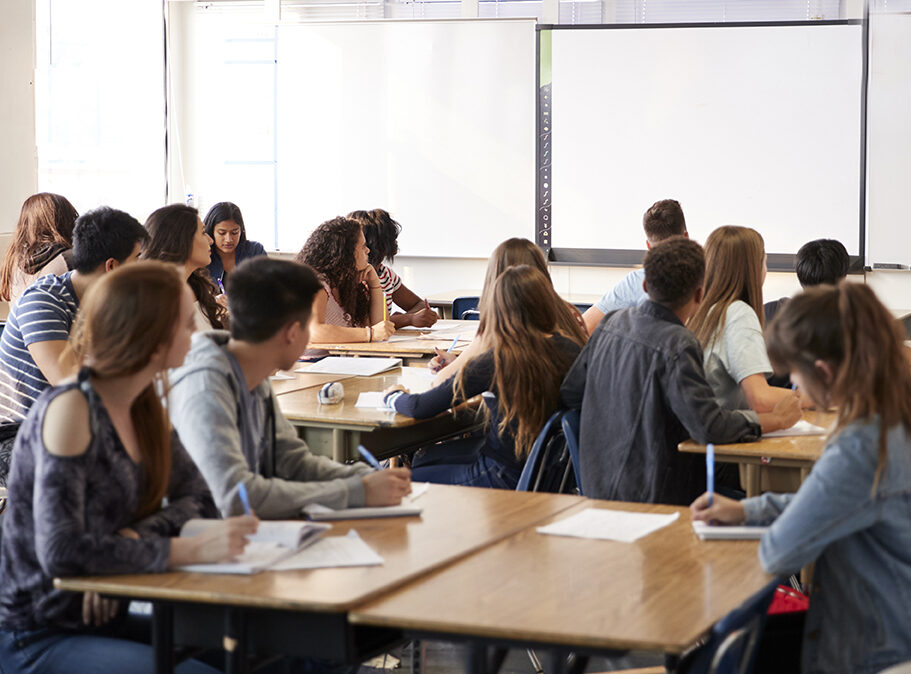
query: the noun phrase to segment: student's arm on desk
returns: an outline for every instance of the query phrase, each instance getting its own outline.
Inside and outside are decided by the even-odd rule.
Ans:
[[[397,314],[390,317],[396,328],[404,326],[427,327],[432,326],[439,318],[437,314],[427,306],[424,300],[419,297],[402,283],[392,294],[392,299],[395,304],[405,310],[405,314]]]
[[[67,342],[63,340],[53,340],[29,343],[27,348],[35,363],[45,377],[52,386],[56,386],[64,379],[73,374],[76,368],[76,363],[71,353],[61,361],[61,356],[64,351]]]
[[[325,322],[328,299],[328,295],[324,290],[320,290],[315,295],[310,326],[311,341],[318,343],[358,343],[370,341],[370,330],[365,327],[350,327],[330,325]],[[393,324],[382,319],[382,311],[380,311],[379,321],[372,325],[373,337],[374,342],[387,340],[395,331]]]
[[[791,390],[775,386],[770,386],[763,374],[753,374],[743,379],[740,384],[750,408],[760,413],[772,412],[782,400],[794,394]],[[810,398],[801,399],[801,406],[806,407],[813,406]]]
[[[455,397],[454,392],[457,374],[450,377],[442,383],[423,393],[416,394],[406,393],[397,397],[394,402],[394,408],[399,413],[414,418],[430,418],[490,389],[493,378],[494,357],[492,353],[485,353],[470,361],[464,374],[464,396]]]

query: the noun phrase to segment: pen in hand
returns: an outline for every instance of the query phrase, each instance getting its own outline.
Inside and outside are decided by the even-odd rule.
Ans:
[[[450,345],[447,350],[447,353],[452,352],[453,350],[456,346],[459,340],[461,334],[457,334]]]
[[[382,467],[376,458],[372,454],[369,450],[368,450],[362,445],[358,445],[357,450],[368,464],[377,470],[382,470]]]
[[[250,503],[248,494],[245,486],[243,482],[239,482],[237,487],[238,495],[240,499],[244,509],[245,514],[249,516],[253,515],[252,509]]]

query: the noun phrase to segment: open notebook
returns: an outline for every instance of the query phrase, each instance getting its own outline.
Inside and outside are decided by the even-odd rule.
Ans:
[[[400,366],[402,362],[400,358],[390,358],[360,357],[356,358],[346,357],[337,357],[329,356],[307,367],[297,368],[296,372],[338,375],[363,376],[373,376]]]
[[[260,521],[257,532],[248,538],[249,542],[243,554],[228,562],[195,564],[179,567],[183,570],[204,573],[253,574],[268,569],[315,542],[330,529],[332,525],[291,520],[286,521]],[[181,529],[180,537],[188,537],[200,534],[210,527],[220,525],[220,520],[191,519]]]

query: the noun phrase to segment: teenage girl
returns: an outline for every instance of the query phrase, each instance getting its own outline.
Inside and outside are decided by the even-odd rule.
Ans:
[[[244,260],[267,254],[261,243],[247,239],[243,217],[239,207],[231,202],[219,202],[210,208],[204,219],[204,231],[213,241],[211,248],[211,261],[207,267],[211,280],[219,286],[219,290],[223,293],[228,276],[238,264]]]

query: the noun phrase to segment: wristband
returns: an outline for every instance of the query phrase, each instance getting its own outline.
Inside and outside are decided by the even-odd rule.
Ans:
[[[395,403],[398,398],[405,394],[405,392],[400,390],[388,392],[384,398],[384,403],[385,407],[391,410],[395,410]]]

